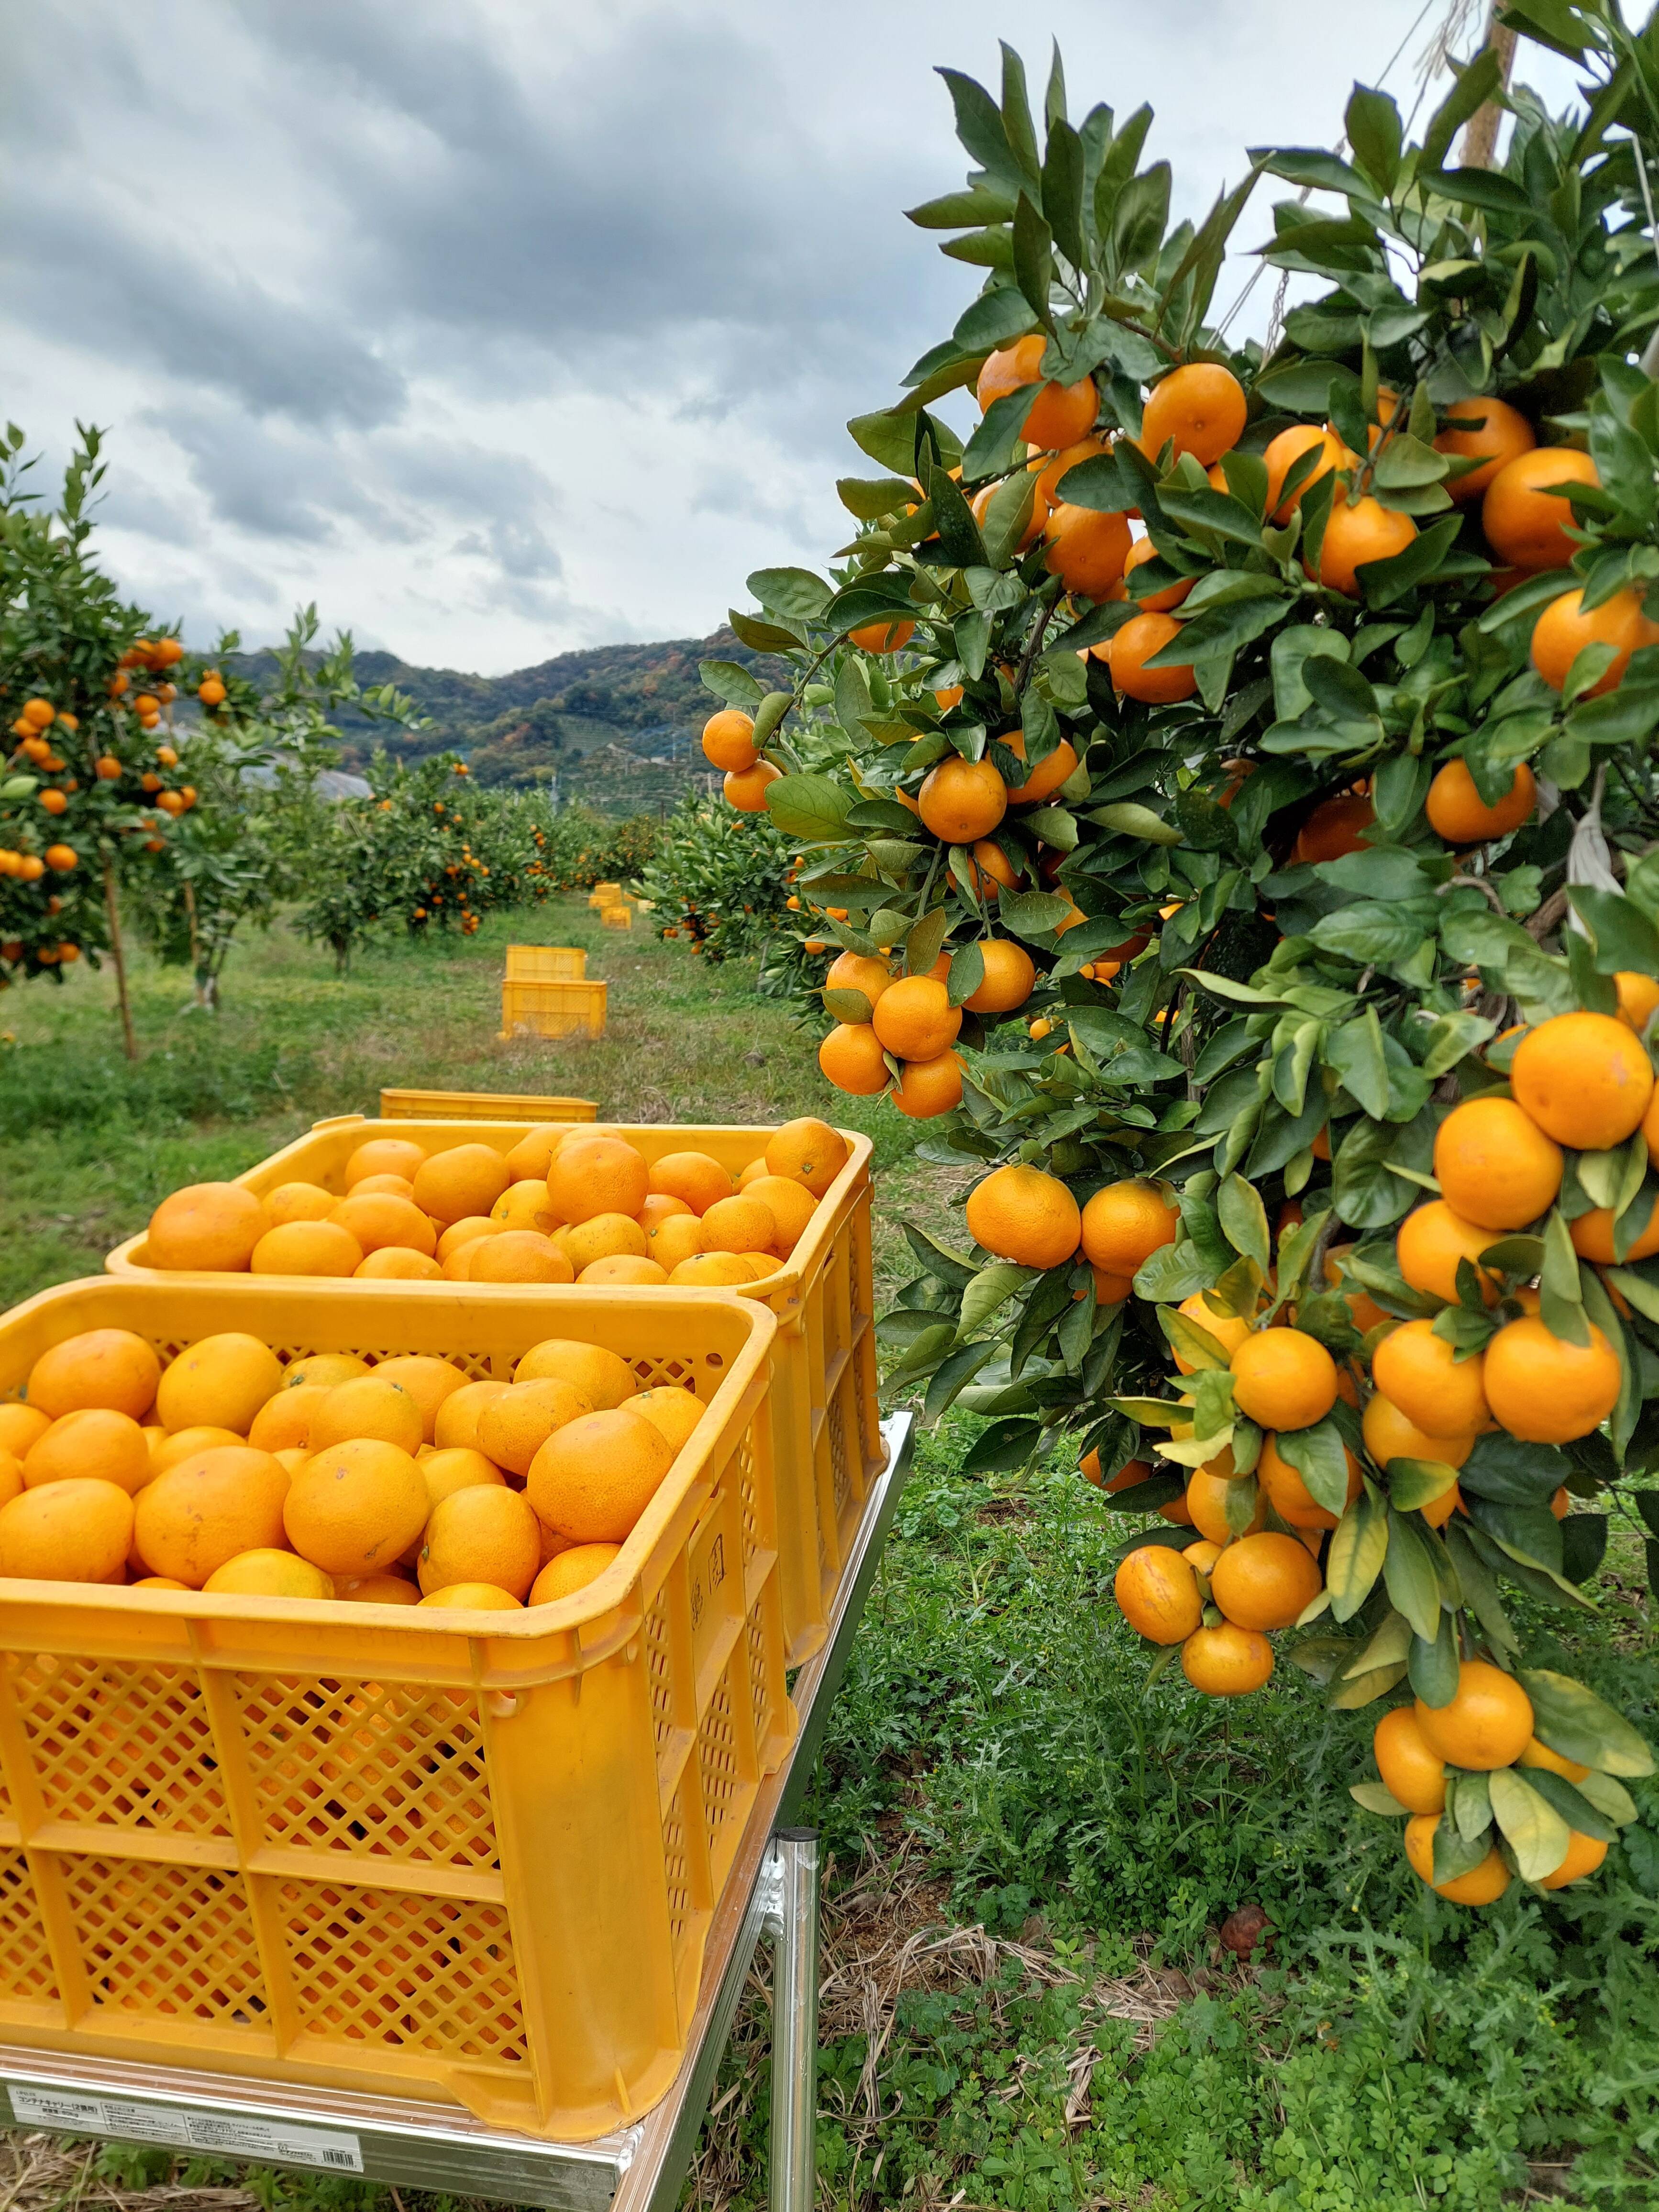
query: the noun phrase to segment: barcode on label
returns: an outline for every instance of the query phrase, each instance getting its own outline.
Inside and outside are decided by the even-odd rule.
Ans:
[[[359,2138],[354,2134],[323,2130],[238,2114],[211,2113],[9,2082],[6,2087],[14,2120],[21,2124],[218,2154],[225,2156],[360,2172],[364,2171]]]

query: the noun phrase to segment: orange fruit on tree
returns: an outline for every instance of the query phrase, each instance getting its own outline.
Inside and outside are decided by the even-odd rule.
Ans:
[[[1291,861],[1314,865],[1331,861],[1367,848],[1366,832],[1375,826],[1375,811],[1370,795],[1343,793],[1323,801],[1310,812],[1300,828],[1291,851]]]
[[[430,1510],[425,1481],[411,1453],[393,1443],[375,1438],[358,1437],[315,1451],[294,1476],[283,1506],[283,1522],[289,1543],[301,1556],[330,1574],[358,1576],[387,1570],[423,1530]]]
[[[622,1139],[595,1137],[567,1140],[552,1163],[547,1180],[550,1197],[561,1219],[576,1225],[603,1213],[620,1213],[636,1218],[650,1190],[649,1172],[642,1156]]]
[[[161,1201],[150,1218],[143,1255],[147,1265],[169,1270],[246,1271],[256,1243],[270,1225],[263,1204],[252,1192],[238,1183],[209,1182],[183,1188]]]
[[[910,1119],[930,1119],[953,1109],[961,1102],[963,1074],[957,1054],[949,1050],[928,1059],[906,1060],[891,1093],[892,1103],[900,1114]]]
[[[274,1227],[298,1221],[319,1221],[326,1218],[340,1201],[338,1196],[319,1185],[295,1180],[283,1184],[266,1194],[263,1201],[270,1224]]]
[[[1240,1628],[1264,1631],[1291,1626],[1323,1586],[1319,1566],[1301,1540],[1275,1531],[1264,1530],[1225,1545],[1211,1571],[1211,1596],[1226,1620]]]
[[[478,1449],[478,1426],[484,1407],[509,1387],[506,1382],[492,1378],[465,1384],[440,1406],[434,1421],[434,1443],[439,1450],[459,1448]]]
[[[1558,691],[1564,689],[1578,653],[1593,643],[1613,646],[1615,657],[1598,680],[1578,696],[1594,698],[1615,690],[1622,681],[1633,653],[1659,639],[1659,628],[1645,614],[1641,593],[1626,586],[1587,613],[1582,611],[1583,591],[1578,587],[1567,592],[1542,609],[1534,628],[1531,646],[1532,663],[1544,680]]]
[[[1246,1694],[1263,1686],[1273,1672],[1273,1650],[1265,1635],[1224,1620],[1218,1626],[1197,1628],[1182,1644],[1181,1664],[1189,1683],[1206,1695],[1222,1697]]]
[[[423,1595],[459,1583],[482,1582],[495,1585],[522,1601],[540,1569],[540,1532],[536,1516],[526,1495],[500,1484],[469,1484],[453,1492],[432,1509],[417,1562],[417,1576]]]
[[[597,1410],[607,1410],[622,1406],[636,1393],[637,1385],[632,1369],[616,1353],[605,1347],[572,1340],[545,1339],[529,1349],[516,1364],[514,1382],[551,1378],[568,1382],[587,1396]]]
[[[676,1454],[684,1447],[701,1421],[704,1409],[692,1391],[677,1385],[656,1387],[640,1393],[629,1401],[629,1410],[651,1421],[659,1430]]]
[[[287,1548],[257,1548],[239,1554],[216,1569],[203,1585],[204,1594],[295,1598],[313,1601],[331,1600],[337,1593],[332,1577]]]
[[[495,1237],[477,1240],[462,1249],[470,1257],[465,1279],[474,1283],[546,1285],[574,1281],[578,1271],[574,1255],[544,1235],[531,1230],[508,1230]],[[635,1223],[629,1225],[643,1239]],[[585,1232],[570,1231],[571,1237]]]
[[[436,1417],[444,1402],[466,1385],[469,1379],[463,1369],[436,1355],[404,1354],[380,1361],[373,1371],[377,1378],[404,1389],[416,1403],[422,1417],[422,1440],[429,1444],[434,1441]]]
[[[1098,435],[1085,436],[1054,453],[1035,454],[1027,459],[1026,469],[1037,476],[1032,514],[1020,550],[1024,550],[1041,532],[1042,515],[1060,501],[1060,483],[1073,468],[1109,450],[1108,441]],[[988,507],[994,486],[988,486],[975,499],[975,519],[984,522],[979,502]]]
[[[1122,579],[1133,542],[1127,514],[1115,512],[1099,512],[1062,501],[1053,507],[1044,520],[1045,564],[1049,572],[1060,577],[1066,591],[1095,601],[1104,600]]]
[[[27,1489],[80,1478],[112,1482],[131,1495],[150,1479],[153,1472],[149,1443],[139,1424],[128,1414],[107,1408],[85,1407],[59,1416],[30,1448],[21,1462],[22,1483]]]
[[[1405,1280],[1413,1288],[1455,1303],[1457,1297],[1456,1272],[1459,1261],[1466,1259],[1475,1267],[1483,1299],[1491,1305],[1498,1294],[1494,1279],[1480,1267],[1480,1255],[1496,1241],[1490,1231],[1462,1218],[1443,1199],[1419,1206],[1407,1215],[1396,1235],[1396,1260]]]
[[[1379,1393],[1368,1399],[1362,1418],[1362,1432],[1366,1449],[1379,1467],[1385,1468],[1392,1459],[1408,1458],[1435,1462],[1456,1468],[1462,1467],[1473,1450],[1475,1439],[1473,1432],[1461,1436],[1440,1435],[1421,1430],[1392,1401]]]
[[[549,1196],[544,1176],[512,1182],[491,1207],[489,1218],[506,1230],[526,1230],[549,1236],[561,1223]],[[470,1220],[477,1217],[463,1217]]]
[[[310,1449],[312,1428],[316,1414],[331,1393],[331,1386],[319,1384],[279,1390],[258,1411],[248,1431],[246,1443],[253,1448],[274,1454],[290,1449]],[[228,1431],[198,1430],[182,1433],[194,1441],[181,1450],[182,1437],[168,1439],[152,1454],[152,1467],[155,1473],[212,1443],[241,1442]]]
[[[1001,890],[1017,888],[1020,879],[1020,872],[998,844],[988,838],[975,842],[967,871],[976,895],[987,902],[998,897]]]
[[[1445,1800],[1445,1761],[1425,1741],[1413,1707],[1404,1705],[1385,1714],[1376,1725],[1373,1737],[1373,1752],[1382,1780],[1397,1802],[1416,1815],[1435,1815],[1443,1809]]]
[[[844,1135],[820,1119],[811,1115],[797,1117],[778,1127],[768,1138],[764,1156],[767,1174],[798,1182],[817,1199],[825,1195],[850,1158],[850,1148]]]
[[[202,1425],[222,1427],[244,1436],[259,1408],[281,1384],[283,1372],[274,1353],[260,1340],[243,1332],[228,1332],[201,1340],[182,1351],[163,1371],[155,1395],[157,1418],[170,1431]]]
[[[1376,498],[1368,494],[1350,506],[1340,489],[1328,516],[1319,557],[1318,580],[1322,586],[1351,598],[1360,598],[1363,587],[1357,571],[1363,566],[1391,559],[1404,551],[1418,537],[1418,526],[1410,516],[1382,507]]]
[[[1536,447],[1536,435],[1529,421],[1520,410],[1496,397],[1486,396],[1457,402],[1447,412],[1443,427],[1433,441],[1435,450],[1444,454],[1480,460],[1481,465],[1465,474],[1446,480],[1445,489],[1455,504],[1464,504],[1484,495],[1498,473],[1510,461]]]
[[[474,1611],[502,1611],[523,1609],[520,1601],[496,1585],[483,1583],[464,1583],[436,1589],[417,1600],[417,1606],[425,1608]]]
[[[689,1150],[664,1155],[650,1165],[648,1171],[649,1192],[678,1199],[700,1217],[718,1200],[732,1196],[733,1186],[731,1172],[705,1152]]]
[[[1188,1478],[1183,1499],[1190,1525],[1197,1528],[1200,1536],[1224,1547],[1235,1536],[1226,1514],[1233,1480],[1231,1450],[1225,1450],[1215,1460],[1193,1471]],[[1265,1493],[1259,1486],[1255,1503],[1246,1534],[1254,1534],[1265,1526],[1267,1502]]]
[[[827,1080],[848,1096],[873,1096],[886,1089],[891,1079],[880,1042],[870,1024],[839,1024],[822,1039],[817,1054],[818,1066]]]
[[[487,1216],[511,1180],[505,1160],[493,1147],[477,1142],[451,1146],[426,1158],[413,1177],[414,1206],[443,1226],[478,1213]]]
[[[702,750],[712,765],[726,773],[743,773],[754,766],[759,756],[753,741],[754,722],[750,715],[728,707],[714,713],[703,726],[701,739]]]
[[[1031,333],[990,353],[980,371],[975,392],[982,414],[997,400],[1021,388],[1036,386],[1018,434],[1027,444],[1046,449],[1066,447],[1082,439],[1092,427],[1098,410],[1098,392],[1091,375],[1066,386],[1041,378],[1041,364],[1048,341],[1041,332]]]
[[[945,984],[928,975],[910,975],[897,981],[884,994],[873,1011],[872,1027],[884,1049],[901,1058],[927,1060],[943,1053],[955,1042],[962,1024],[961,1008],[951,1006]]]
[[[222,1565],[246,1550],[284,1547],[283,1504],[290,1485],[288,1471],[268,1452],[241,1444],[210,1448],[178,1462],[154,1478],[138,1494],[131,1534],[139,1557],[152,1573],[168,1576],[196,1589]]]
[[[900,650],[910,641],[915,630],[915,621],[902,618],[890,621],[875,621],[860,625],[848,633],[848,641],[860,650],[872,654],[884,654]]]
[[[1355,457],[1335,432],[1310,424],[1297,424],[1278,434],[1266,447],[1261,456],[1267,471],[1267,508],[1273,523],[1281,526],[1287,522],[1313,484],[1335,470],[1353,467]],[[1283,488],[1293,465],[1308,452],[1318,455],[1314,466],[1287,499]]]
[[[532,1607],[553,1602],[573,1595],[597,1581],[620,1554],[621,1546],[615,1543],[592,1543],[568,1547],[542,1567],[532,1588],[527,1601]]]
[[[1377,1390],[1419,1428],[1454,1437],[1474,1436],[1491,1417],[1483,1382],[1485,1358],[1478,1352],[1459,1359],[1451,1343],[1436,1334],[1431,1321],[1420,1319],[1401,1323],[1381,1341],[1371,1356],[1372,1376]]]
[[[676,1454],[656,1425],[624,1407],[584,1416],[557,1430],[538,1450],[530,1467],[526,1494],[539,1517],[549,1527],[576,1544],[624,1541],[672,1467]]]
[[[1318,1340],[1293,1327],[1255,1331],[1233,1355],[1231,1368],[1235,1402],[1250,1419],[1275,1431],[1300,1429],[1322,1420],[1335,1403],[1338,1393],[1337,1370],[1332,1355]]]
[[[1573,483],[1599,485],[1599,473],[1589,453],[1571,447],[1553,447],[1524,452],[1503,465],[1486,489],[1481,505],[1481,524],[1486,540],[1502,563],[1527,572],[1567,567],[1578,546],[1567,532],[1575,523],[1569,499],[1549,488]]]
[[[1408,1862],[1420,1878],[1449,1902],[1468,1905],[1485,1905],[1500,1899],[1510,1884],[1510,1870],[1495,1845],[1474,1869],[1443,1883],[1433,1883],[1433,1840],[1442,1816],[1431,1814],[1415,1816],[1405,1825],[1405,1847]]]
[[[761,1201],[773,1215],[775,1234],[770,1249],[781,1256],[788,1256],[815,1217],[818,1201],[805,1185],[791,1177],[765,1173],[750,1182],[744,1194]]]
[[[1561,1774],[1564,1778],[1576,1784],[1586,1778],[1591,1770],[1588,1766],[1566,1758],[1547,1747],[1534,1736],[1519,1754],[1517,1763],[1522,1767],[1542,1768]]]
[[[766,790],[770,784],[778,780],[781,771],[767,760],[760,759],[750,768],[743,771],[726,774],[723,781],[723,794],[726,801],[735,811],[756,814],[767,812]],[[894,625],[895,629],[902,629],[904,625]]]
[[[397,1174],[412,1182],[428,1156],[424,1147],[409,1139],[379,1137],[367,1140],[355,1149],[346,1162],[342,1182],[348,1191],[359,1181],[380,1174]]]
[[[1175,1241],[1180,1221],[1179,1212],[1157,1184],[1140,1178],[1129,1178],[1108,1185],[1092,1194],[1081,1211],[1080,1225],[1081,1249],[1091,1265],[1110,1274],[1132,1278],[1154,1251]]]
[[[985,971],[981,981],[963,1003],[974,1013],[1002,1013],[1014,1011],[1025,1003],[1035,987],[1036,974],[1034,963],[1023,946],[1009,939],[988,939],[979,941]]]
[[[918,809],[924,825],[936,836],[950,843],[969,844],[987,837],[1003,819],[1008,803],[1007,786],[989,760],[970,762],[953,753],[942,760],[927,775],[918,795]]]
[[[1189,453],[1207,469],[1236,445],[1244,428],[1249,407],[1243,388],[1230,370],[1217,363],[1193,362],[1175,368],[1154,386],[1144,404],[1139,447],[1155,463],[1166,443],[1172,442],[1176,458]]]
[[[1599,1869],[1606,1856],[1608,1846],[1605,1840],[1591,1838],[1577,1830],[1571,1830],[1568,1850],[1559,1863],[1549,1875],[1540,1877],[1540,1886],[1547,1890],[1559,1889],[1584,1878]]]
[[[702,1217],[706,1249],[738,1254],[769,1252],[778,1237],[777,1219],[764,1201],[751,1193],[728,1195],[715,1201]]]
[[[1078,1249],[1083,1219],[1075,1198],[1064,1182],[1030,1164],[1010,1164],[996,1169],[974,1188],[966,1203],[966,1224],[971,1237],[986,1250],[1019,1265],[1048,1269],[1068,1261]]]
[[[1271,1431],[1264,1437],[1256,1469],[1257,1479],[1273,1511],[1292,1528],[1322,1530],[1335,1528],[1340,1516],[1320,1505],[1309,1491],[1301,1473],[1278,1450],[1276,1437]],[[1348,1478],[1346,1503],[1352,1504],[1362,1488],[1362,1472],[1352,1452],[1346,1452]]]
[[[1639,1033],[1645,1030],[1656,1010],[1659,1010],[1659,978],[1632,971],[1617,971],[1613,978],[1616,992],[1618,1017]]]
[[[557,1430],[595,1410],[589,1395],[562,1378],[550,1376],[519,1382],[492,1396],[479,1410],[476,1428],[478,1449],[489,1461],[515,1474],[525,1477],[540,1446]]]
[[[334,1221],[295,1220],[267,1231],[255,1246],[249,1263],[254,1274],[344,1278],[354,1274],[365,1256],[362,1248],[345,1227]]]
[[[1168,1546],[1146,1546],[1130,1553],[1119,1565],[1114,1581],[1114,1594],[1121,1612],[1133,1627],[1149,1640],[1162,1646],[1182,1642],[1200,1626],[1202,1602],[1192,1568],[1182,1554]]]
[[[1582,1257],[1604,1266],[1615,1264],[1614,1217],[1609,1208],[1599,1207],[1575,1218],[1570,1224],[1570,1235],[1574,1249]],[[1646,1226],[1631,1245],[1624,1263],[1638,1261],[1659,1251],[1659,1208],[1656,1210]]]
[[[25,1492],[0,1506],[0,1577],[106,1583],[120,1576],[132,1542],[134,1509],[132,1499],[120,1486],[94,1479],[76,1479]]]
[[[894,979],[886,962],[844,949],[831,963],[822,987],[823,990],[855,990],[862,993],[872,1006]]]
[[[335,1386],[313,1413],[309,1446],[313,1454],[356,1438],[371,1438],[393,1444],[412,1456],[425,1439],[425,1425],[421,1408],[411,1394],[376,1372]]]
[[[1418,1727],[1427,1747],[1449,1765],[1484,1772],[1514,1764],[1532,1738],[1534,1713],[1529,1697],[1514,1677],[1486,1660],[1466,1659],[1460,1661],[1457,1688],[1449,1704],[1435,1708],[1417,1698],[1414,1709]]]
[[[1176,1310],[1212,1337],[1223,1352],[1231,1356],[1251,1333],[1251,1324],[1245,1317],[1218,1310],[1208,1302],[1207,1293],[1197,1292],[1182,1301]],[[1194,1372],[1194,1366],[1176,1348],[1174,1353],[1176,1366],[1183,1375]]]
[[[1137,605],[1144,612],[1167,612],[1182,603],[1192,589],[1195,579],[1187,578],[1173,585],[1164,586],[1146,594],[1132,594]],[[1125,580],[1136,568],[1158,558],[1158,550],[1149,536],[1134,540],[1125,562]]]
[[[94,1407],[121,1413],[140,1421],[154,1401],[161,1371],[160,1361],[151,1345],[135,1333],[123,1328],[101,1328],[80,1333],[52,1346],[36,1358],[28,1374],[28,1406],[51,1420],[68,1413]],[[0,1419],[0,1448],[16,1449]]]
[[[1465,1221],[1495,1232],[1519,1229],[1536,1219],[1553,1204],[1561,1183],[1564,1163],[1560,1148],[1513,1099],[1493,1097],[1469,1099],[1452,1109],[1436,1133],[1432,1168],[1445,1202]]]
[[[1527,1032],[1514,1053],[1510,1074],[1514,1097],[1528,1116],[1559,1144],[1579,1150],[1607,1150],[1626,1141],[1642,1123],[1654,1091],[1654,1070],[1645,1048],[1627,1026],[1614,1017],[1589,1012],[1576,1012],[1551,1018]]]
[[[1433,777],[1425,802],[1430,824],[1446,842],[1464,847],[1505,836],[1528,819],[1535,803],[1536,787],[1533,772],[1524,762],[1516,765],[1509,792],[1489,807],[1481,799],[1466,763],[1461,757],[1446,763]]]
[[[1148,611],[1133,617],[1113,636],[1110,670],[1114,687],[1121,694],[1147,703],[1172,703],[1192,696],[1198,688],[1194,669],[1186,662],[1150,668],[1145,664],[1180,635],[1181,625],[1169,614]]]
[[[1485,1353],[1486,1393],[1494,1417],[1502,1427],[1525,1442],[1562,1444],[1591,1433],[1610,1415],[1620,1393],[1621,1370],[1619,1357],[1601,1328],[1589,1322],[1589,1344],[1583,1346],[1553,1335],[1540,1316],[1525,1315],[1497,1331]]]
[[[1064,738],[1030,771],[1022,784],[1007,787],[1010,804],[1035,805],[1051,797],[1078,768],[1079,757],[1069,741]],[[1026,757],[1023,730],[1000,733],[996,741],[1011,750],[1023,763]]]

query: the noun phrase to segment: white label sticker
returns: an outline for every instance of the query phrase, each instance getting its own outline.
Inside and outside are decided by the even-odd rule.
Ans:
[[[88,2131],[131,2142],[148,2142],[225,2155],[361,2173],[364,2171],[358,2136],[246,2116],[204,2112],[10,2083],[6,2085],[15,2119],[20,2123],[75,2131]]]

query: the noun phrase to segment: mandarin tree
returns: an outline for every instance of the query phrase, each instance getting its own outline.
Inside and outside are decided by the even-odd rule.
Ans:
[[[1141,162],[1151,114],[1069,117],[1058,64],[1036,128],[1018,58],[1006,52],[1000,96],[945,71],[972,173],[912,217],[988,275],[955,328],[911,370],[905,398],[849,426],[884,474],[840,487],[859,528],[831,572],[760,571],[739,636],[795,660],[797,687],[753,703],[749,744],[773,820],[805,850],[804,927],[836,949],[821,1064],[831,1080],[933,1119],[923,1155],[981,1170],[958,1243],[908,1231],[921,1271],[882,1324],[897,1386],[989,1416],[969,1467],[1018,1468],[1065,1434],[1112,1511],[1160,1516],[1123,1547],[1180,1559],[1125,1583],[1195,1688],[1245,1695],[1272,1674],[1276,1635],[1340,1709],[1382,1699],[1435,1735],[1441,1802],[1408,1835],[1411,1863],[1455,1902],[1580,1877],[1636,1811],[1621,1778],[1651,1771],[1649,1746],[1579,1683],[1525,1660],[1502,1589],[1581,1610],[1613,1524],[1659,1530],[1659,1291],[1652,1022],[1659,998],[1659,653],[1643,600],[1659,568],[1659,390],[1638,359],[1659,321],[1647,178],[1658,151],[1650,46],[1598,0],[1562,1],[1546,33],[1588,71],[1589,114],[1557,119],[1482,53],[1412,143],[1391,100],[1356,89],[1343,153],[1265,147],[1200,225],[1168,228],[1169,169]],[[1208,319],[1228,238],[1263,177],[1300,190],[1274,208],[1261,258],[1316,285],[1262,349]],[[1455,163],[1459,129],[1495,100],[1514,117],[1502,168]],[[975,1000],[1011,944],[1030,965],[1030,986]],[[966,387],[980,416],[964,440],[933,404]],[[1413,1812],[1383,1782],[1356,1785],[1373,1810]],[[1509,1727],[1485,1729],[1493,1675]]]

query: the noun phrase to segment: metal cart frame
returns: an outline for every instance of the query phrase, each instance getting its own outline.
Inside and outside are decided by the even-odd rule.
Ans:
[[[672,2212],[690,2166],[757,1943],[766,1935],[775,1942],[770,2195],[773,2212],[811,2212],[814,2191],[819,1869],[817,1835],[794,1824],[908,1469],[915,1437],[912,1416],[901,1413],[883,1425],[889,1465],[874,1483],[831,1614],[825,1644],[800,1670],[793,1688],[800,1728],[785,1762],[763,1784],[709,1933],[702,1989],[681,2071],[666,2096],[636,2124],[586,2144],[556,2143],[491,2128],[456,2108],[0,2046],[0,2124],[161,2146],[276,2166],[362,2175],[367,2180],[569,2212]]]

